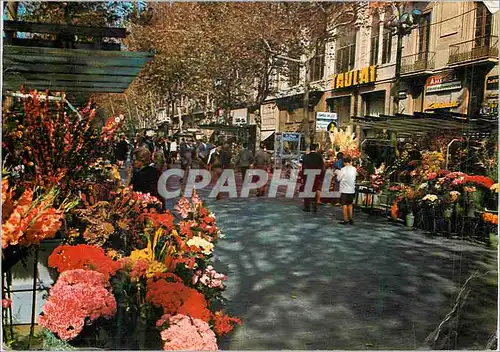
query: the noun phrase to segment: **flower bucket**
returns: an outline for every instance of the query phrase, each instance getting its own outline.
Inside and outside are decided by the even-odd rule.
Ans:
[[[406,226],[410,228],[412,228],[414,224],[414,217],[413,213],[410,213],[406,215]]]
[[[452,217],[453,209],[451,208],[446,208],[443,213],[443,217],[446,219],[450,219]]]

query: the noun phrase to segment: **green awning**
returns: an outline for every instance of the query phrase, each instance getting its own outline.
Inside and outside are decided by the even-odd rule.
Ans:
[[[49,48],[5,45],[3,49],[3,90],[18,91],[22,85],[30,89],[60,91],[68,93],[123,93],[145,65],[153,58],[153,53],[94,50]]]

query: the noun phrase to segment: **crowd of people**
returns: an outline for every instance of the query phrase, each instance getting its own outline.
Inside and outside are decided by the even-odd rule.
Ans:
[[[246,177],[248,170],[253,168],[270,172],[272,168],[272,158],[263,144],[254,154],[245,143],[234,159],[233,156],[233,145],[228,142],[211,143],[205,139],[183,138],[178,139],[161,137],[155,138],[153,133],[147,133],[143,135],[137,135],[131,143],[124,134],[115,144],[114,157],[118,166],[126,171],[126,184],[131,184],[136,191],[147,193],[159,197],[157,184],[161,173],[170,168],[180,166],[186,172],[193,168],[203,168],[211,171],[214,182],[218,179],[224,170],[230,168],[239,170],[242,180]],[[351,158],[340,153],[327,164],[323,155],[318,149],[318,145],[313,144],[308,152],[302,156],[300,179],[302,192],[307,182],[307,176],[304,171],[310,169],[322,170],[320,174],[314,176],[313,186],[314,198],[304,198],[304,212],[316,212],[319,206],[328,201],[342,206],[343,220],[340,224],[353,224],[353,206],[357,170],[352,164]],[[334,199],[321,199],[321,191],[325,174],[329,168],[335,175],[334,180],[330,189],[339,193],[341,197]],[[257,189],[257,196],[265,196],[267,189],[267,184]],[[220,192],[216,199],[222,198]]]

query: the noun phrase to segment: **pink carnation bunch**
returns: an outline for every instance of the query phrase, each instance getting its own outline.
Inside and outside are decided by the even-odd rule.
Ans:
[[[59,336],[63,340],[70,340],[75,338],[82,330],[85,324],[90,324],[100,317],[109,318],[113,317],[116,312],[116,301],[113,295],[108,288],[109,284],[105,276],[101,273],[91,270],[78,269],[62,272],[56,283],[50,291],[50,295],[42,310],[42,314],[39,318],[39,325],[48,329]]]
[[[146,206],[150,204],[161,204],[160,200],[156,197],[151,195],[148,193],[135,192],[137,199],[141,204],[141,205]]]
[[[200,270],[196,271],[192,279],[193,286],[199,282],[204,285],[210,288],[218,288],[223,289],[224,285],[223,281],[226,280],[226,275],[218,273],[214,270],[212,266],[208,266],[204,272]]]
[[[188,199],[184,197],[181,197],[178,201],[174,208],[180,214],[183,219],[186,219],[188,216],[191,210],[191,205]]]
[[[202,320],[189,317],[181,314],[170,317],[168,320],[169,327],[161,332],[161,337],[164,342],[164,350],[201,350],[214,351],[218,349],[215,333],[211,330],[209,325]]]
[[[192,196],[192,201],[195,207],[201,207],[203,204],[202,200],[200,198],[197,193],[194,193]]]

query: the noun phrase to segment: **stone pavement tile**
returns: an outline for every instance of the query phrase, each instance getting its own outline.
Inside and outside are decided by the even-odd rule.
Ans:
[[[228,199],[218,202],[208,199],[207,204],[216,215],[218,224],[226,236],[216,247],[216,269],[228,275],[226,296],[229,300],[228,311],[241,317],[245,324],[220,343],[223,349],[412,349],[425,347],[424,339],[439,323],[451,308],[459,287],[475,269],[495,269],[496,254],[481,246],[442,238],[432,238],[391,224],[379,217],[356,213],[356,226],[343,226],[336,224],[341,215],[338,207],[321,207],[317,215],[302,212],[299,200],[251,198],[247,199]],[[495,331],[496,307],[496,289],[491,286],[482,293],[483,301],[474,313],[479,314],[474,333],[467,334],[463,347],[469,347],[479,337]]]

